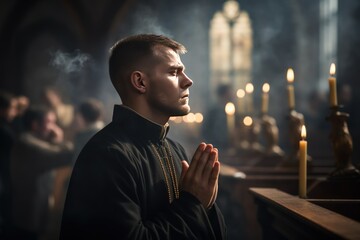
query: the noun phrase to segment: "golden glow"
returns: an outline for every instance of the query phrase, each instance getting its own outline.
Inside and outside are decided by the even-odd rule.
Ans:
[[[247,83],[245,89],[247,93],[252,93],[254,91],[254,87],[252,83]]]
[[[191,112],[187,115],[188,117],[189,122],[194,122],[195,120],[195,114]]]
[[[235,106],[232,102],[228,102],[225,107],[225,111],[227,115],[234,115],[235,111]]]
[[[182,117],[182,121],[186,123],[189,123],[188,116],[186,115]]]
[[[331,63],[330,68],[330,75],[333,75],[331,76],[335,75],[336,71],[336,68],[335,63]]]
[[[182,117],[184,122],[187,123],[193,123],[195,120],[195,114],[190,112],[190,113]]]
[[[268,93],[270,90],[270,85],[268,83],[264,83],[262,87],[262,91],[265,93]]]
[[[238,89],[236,94],[238,98],[244,98],[246,93],[243,89]]]
[[[200,113],[196,113],[195,116],[195,121],[196,123],[200,123],[203,122],[203,115]]]
[[[245,126],[251,126],[253,122],[252,118],[250,116],[246,116],[245,118],[244,116],[243,122]]]
[[[170,120],[176,123],[181,123],[182,121],[182,117],[170,117]]]
[[[181,117],[177,116],[178,117],[170,117],[170,119],[169,120],[174,122],[177,123],[183,123],[181,122],[188,123],[202,123],[204,118],[202,114],[200,113],[193,113],[191,112],[186,115]]]
[[[304,140],[306,137],[306,130],[305,125],[302,125],[301,134],[301,138]]]
[[[292,68],[289,68],[287,71],[287,79],[288,83],[292,83],[294,80],[294,72]]]

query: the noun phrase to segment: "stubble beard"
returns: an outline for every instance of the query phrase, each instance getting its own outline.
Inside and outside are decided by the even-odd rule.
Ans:
[[[170,117],[174,116],[183,116],[187,115],[190,111],[190,106],[187,104],[189,103],[183,104],[180,103],[177,107],[167,107],[163,105],[162,106],[158,106],[158,109],[163,112],[170,116]]]

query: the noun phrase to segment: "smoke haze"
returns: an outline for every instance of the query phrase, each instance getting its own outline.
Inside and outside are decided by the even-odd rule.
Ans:
[[[90,55],[83,53],[79,50],[76,50],[72,53],[68,53],[57,50],[55,53],[51,53],[52,58],[50,61],[50,65],[63,72],[69,74],[69,73],[80,72],[83,68],[86,62],[87,63],[90,59]]]

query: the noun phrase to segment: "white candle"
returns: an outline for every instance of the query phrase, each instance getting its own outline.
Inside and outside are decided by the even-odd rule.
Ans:
[[[253,101],[252,96],[253,98],[252,94],[254,90],[254,87],[252,83],[247,83],[245,87],[246,94],[247,98],[247,109],[249,114],[251,114],[253,111]]]
[[[262,89],[263,93],[262,96],[262,106],[261,110],[263,114],[266,114],[268,112],[269,98],[269,94],[268,94],[270,90],[270,85],[268,83],[264,83]]]
[[[238,89],[236,94],[238,99],[238,105],[237,112],[241,114],[244,112],[244,101],[245,97],[244,99],[246,92],[242,89]]]
[[[336,67],[334,63],[332,63],[330,67],[330,76],[328,80],[329,84],[330,93],[329,98],[330,96],[330,106],[332,106],[333,107],[338,105],[337,98],[337,94],[336,79],[335,77]]]
[[[292,68],[289,68],[287,72],[288,90],[288,100],[289,108],[291,109],[295,109],[295,99],[294,86],[292,85],[294,80],[294,72]]]
[[[225,111],[226,113],[227,119],[228,135],[231,140],[231,138],[234,132],[235,128],[235,106],[232,102],[228,102],[225,107]]]
[[[304,125],[303,124],[301,131],[301,138],[302,138],[299,143],[299,197],[302,198],[306,198],[307,196],[306,191],[307,193],[307,141],[305,140],[306,136],[306,129]]]

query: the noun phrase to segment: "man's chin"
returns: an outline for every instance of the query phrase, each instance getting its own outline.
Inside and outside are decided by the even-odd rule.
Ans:
[[[185,105],[187,106],[182,106],[181,109],[180,109],[175,113],[171,116],[175,116],[173,117],[177,116],[184,116],[188,114],[188,112],[189,114],[191,109],[189,105]]]

